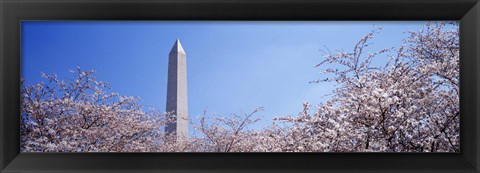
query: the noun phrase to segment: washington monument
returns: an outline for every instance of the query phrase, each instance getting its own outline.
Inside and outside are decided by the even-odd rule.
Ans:
[[[188,133],[188,107],[187,103],[188,101],[187,97],[186,54],[178,38],[177,39],[169,53],[168,68],[168,77],[167,90],[166,111],[172,114],[170,116],[170,121],[166,123],[165,132],[168,134],[172,135],[176,138],[187,137]]]

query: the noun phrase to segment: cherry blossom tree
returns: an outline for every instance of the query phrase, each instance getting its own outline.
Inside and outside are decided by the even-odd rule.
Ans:
[[[193,143],[202,147],[197,147],[197,150],[201,151],[222,152],[253,152],[256,145],[255,138],[257,131],[247,128],[260,120],[261,119],[254,115],[264,109],[261,107],[248,114],[231,114],[225,117],[216,115],[208,116],[205,109],[204,115],[198,118],[199,124],[194,124],[194,128],[202,134],[192,139]]]
[[[96,81],[93,75],[94,71],[83,71],[79,68],[75,71],[70,71],[77,77],[73,80],[65,81],[58,79],[56,75],[41,74],[46,79],[47,83],[42,82],[37,84],[28,86],[22,80],[21,97],[21,151],[48,151],[69,152],[76,151],[80,152],[87,151],[96,152],[127,151],[131,152],[138,151],[150,151],[158,147],[160,143],[155,139],[162,135],[160,129],[163,124],[161,120],[161,114],[154,112],[146,112],[137,104],[138,98],[121,96],[116,93],[106,93],[107,83]]]
[[[324,78],[313,82],[334,82],[337,86],[330,100],[319,105],[316,112],[312,115],[307,112],[309,106],[305,106],[304,112],[297,117],[284,117],[279,119],[294,124],[289,133],[289,140],[297,142],[289,144],[294,151],[370,151],[405,152],[411,151],[426,152],[444,152],[459,151],[459,35],[457,23],[435,22],[429,22],[423,30],[409,32],[409,36],[399,48],[389,48],[371,53],[366,53],[367,47],[371,45],[370,41],[381,28],[377,29],[363,37],[354,47],[352,52],[339,52],[326,54],[324,61],[316,66],[322,68]],[[371,65],[375,60],[389,55],[389,60],[383,65]],[[454,27],[448,31],[448,26]]]

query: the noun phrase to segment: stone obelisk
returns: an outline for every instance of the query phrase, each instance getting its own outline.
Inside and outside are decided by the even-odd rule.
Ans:
[[[178,38],[172,48],[169,54],[168,67],[168,79],[167,90],[166,111],[170,113],[169,122],[167,122],[165,129],[166,133],[172,135],[177,139],[183,137],[187,137],[188,133],[188,122],[187,87],[186,54]]]

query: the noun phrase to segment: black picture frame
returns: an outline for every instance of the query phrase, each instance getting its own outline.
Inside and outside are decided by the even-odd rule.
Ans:
[[[0,0],[0,117],[0,172],[154,172],[433,172],[478,173],[480,169],[480,120],[479,116],[480,82],[480,6],[479,0],[177,0],[63,0]],[[20,20],[258,20],[286,20],[290,21],[303,20],[460,20],[461,47],[460,51],[461,113],[461,153],[455,153],[20,153],[19,134],[20,44]]]

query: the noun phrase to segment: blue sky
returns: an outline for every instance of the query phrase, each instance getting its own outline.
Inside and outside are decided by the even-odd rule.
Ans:
[[[230,113],[248,113],[261,106],[266,110],[260,113],[265,118],[256,126],[261,127],[271,123],[271,118],[284,115],[295,115],[302,110],[302,102],[308,101],[315,106],[325,100],[322,96],[331,92],[334,87],[330,84],[312,84],[308,82],[321,78],[319,70],[313,67],[322,61],[323,53],[319,50],[328,47],[331,51],[340,50],[351,51],[359,39],[376,27],[383,27],[383,31],[375,36],[373,45],[368,51],[372,52],[383,48],[399,46],[407,35],[405,31],[422,29],[424,21],[395,22],[377,21],[356,22],[352,21],[334,22],[329,21],[303,22],[286,22],[260,21],[256,22],[198,21],[115,21],[23,21],[21,25],[22,33],[22,77],[29,83],[41,82],[40,73],[56,74],[61,78],[72,78],[68,71],[79,66],[84,70],[95,69],[97,79],[109,83],[114,91],[126,96],[141,96],[141,104],[165,111],[168,54],[176,39],[179,38],[187,55],[187,66],[189,113],[191,117],[201,115],[208,106],[208,112],[227,116]]]

